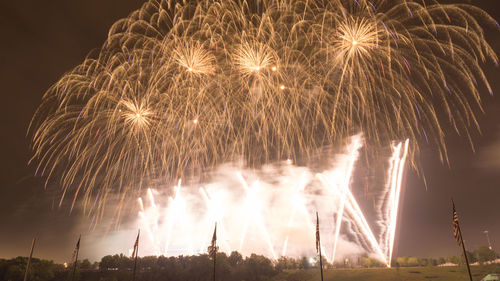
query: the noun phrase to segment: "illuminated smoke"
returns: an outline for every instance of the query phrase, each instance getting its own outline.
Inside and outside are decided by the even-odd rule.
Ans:
[[[143,254],[150,254],[174,256],[178,255],[206,253],[209,246],[214,223],[218,223],[218,243],[220,250],[225,252],[238,251],[245,255],[256,253],[265,255],[273,259],[283,256],[298,257],[315,255],[314,242],[314,214],[316,210],[320,213],[322,240],[322,247],[326,260],[330,262],[346,257],[351,257],[365,253],[390,266],[394,244],[401,186],[409,142],[395,144],[389,161],[386,184],[382,190],[377,207],[377,218],[373,223],[378,225],[378,239],[351,189],[352,176],[363,142],[361,134],[353,137],[343,153],[336,156],[327,169],[319,173],[314,173],[310,168],[295,166],[289,161],[275,165],[265,166],[258,170],[245,169],[235,164],[227,164],[218,168],[210,182],[205,184],[183,186],[180,181],[167,196],[153,189],[149,189],[145,198],[139,198],[139,228],[145,229],[148,238],[143,244]]]

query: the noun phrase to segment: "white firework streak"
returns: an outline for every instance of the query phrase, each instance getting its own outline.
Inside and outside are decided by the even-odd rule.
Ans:
[[[263,218],[261,212],[261,208],[258,193],[260,186],[258,181],[254,182],[251,187],[249,187],[242,175],[238,172],[238,177],[241,181],[244,188],[246,192],[245,207],[247,209],[246,213],[247,215],[243,232],[240,242],[240,249],[239,247],[240,253],[243,248],[243,244],[246,238],[248,227],[252,222],[256,224],[261,230],[268,245],[270,251],[274,259],[277,259],[271,239],[269,233],[264,224]]]
[[[307,221],[310,221],[309,214],[306,207],[304,198],[303,198],[302,194],[307,184],[304,173],[303,173],[300,181],[292,196],[293,208],[290,214],[287,227],[289,229],[294,222],[296,213],[298,208],[307,218]],[[283,243],[282,256],[286,256],[288,243],[290,235],[287,235]]]
[[[383,231],[381,232],[379,240],[385,250],[385,254],[388,261],[387,266],[391,266],[393,252],[399,207],[400,196],[401,192],[401,187],[406,159],[408,151],[409,140],[406,140],[404,144],[400,143],[393,146],[393,154],[390,161],[390,167],[388,171],[389,180],[386,185],[385,200],[382,200],[379,209],[383,211],[382,215],[383,219],[379,223],[382,227]]]
[[[345,203],[345,207],[352,217],[354,221],[371,247],[374,252],[378,257],[382,261],[387,265],[387,260],[375,238],[375,237],[360,208],[357,202],[352,194],[350,190],[339,191],[338,189],[332,188],[332,190],[339,196],[346,195],[347,199]],[[328,180],[321,174],[317,174],[317,177],[326,185],[328,184]]]
[[[175,225],[175,231],[181,233],[176,237],[185,239],[178,239],[183,241],[179,244],[183,247],[188,247],[180,251],[182,252],[186,252],[191,255],[195,254],[192,237],[192,232],[186,224],[189,214],[187,208],[186,200],[185,199],[181,192],[181,180],[179,180],[177,185],[174,189],[174,197],[169,198],[170,205],[167,211],[167,227],[165,249],[164,253],[167,255],[169,254],[169,247],[171,243]]]
[[[402,181],[408,149],[408,141],[394,145],[387,172],[388,178],[377,206],[378,240],[353,194],[351,188],[352,176],[363,141],[361,135],[353,136],[345,151],[336,159],[332,168],[314,175],[309,168],[295,166],[289,161],[283,165],[265,167],[258,171],[232,166],[222,166],[212,181],[202,187],[187,186],[181,188],[181,181],[176,185],[166,203],[159,203],[158,191],[148,189],[146,201],[139,197],[139,226],[145,230],[150,244],[142,253],[171,255],[180,254],[201,254],[206,253],[212,234],[214,222],[218,224],[218,242],[222,251],[229,252],[237,248],[244,256],[255,252],[276,259],[276,245],[282,245],[281,256],[300,257],[306,255],[313,256],[315,252],[314,245],[315,220],[313,215],[317,210],[323,218],[336,217],[330,224],[330,219],[323,219],[320,228],[322,236],[322,253],[327,249],[331,255],[325,255],[326,260],[333,263],[335,259],[350,254],[345,252],[340,252],[344,245],[355,245],[357,253],[367,252],[390,267],[392,259]],[[349,233],[355,240],[349,241],[340,233]],[[349,224],[342,230],[343,221]]]
[[[144,208],[144,204],[142,198],[138,198],[139,210],[140,208],[139,214],[140,218],[146,223],[142,224],[146,227],[142,228],[146,231],[146,234],[150,240],[155,242],[153,246],[154,248],[154,253],[157,255],[161,254],[160,246],[157,238],[154,234],[158,234],[158,223],[160,216],[159,209],[156,204],[151,189],[147,189],[147,193],[149,201],[149,205],[147,211]]]
[[[336,261],[335,260],[336,251],[340,232],[343,215],[344,208],[345,204],[346,194],[349,190],[349,188],[355,161],[357,160],[359,154],[358,150],[362,147],[360,135],[354,137],[349,149],[350,159],[344,178],[343,182],[341,184],[342,193],[341,196],[339,209],[336,222],[335,229],[335,233],[333,249],[332,254],[332,262]]]
[[[221,241],[227,253],[232,251],[231,246],[227,242],[227,236],[224,223],[224,210],[222,209],[223,205],[221,201],[218,196],[212,194],[207,190],[203,188],[199,188],[203,198],[207,205],[208,212],[206,221],[207,223],[205,229],[209,230],[209,232],[206,232],[206,237],[210,237],[211,231],[210,226],[214,226],[214,223],[218,222],[218,230],[217,237],[220,244]],[[211,239],[207,239],[206,243],[202,243],[199,252],[203,252],[211,244]]]

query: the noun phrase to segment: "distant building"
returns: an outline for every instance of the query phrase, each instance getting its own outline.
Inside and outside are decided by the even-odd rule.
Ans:
[[[448,263],[440,264],[437,266],[444,267],[452,266],[456,266],[458,265],[450,262],[446,262]]]

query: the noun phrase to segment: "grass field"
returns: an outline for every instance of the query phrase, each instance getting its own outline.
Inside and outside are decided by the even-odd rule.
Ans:
[[[324,271],[324,280],[327,281],[418,281],[432,280],[439,281],[468,281],[469,279],[465,265],[457,267],[428,267],[392,268],[348,269],[328,269]],[[318,269],[312,270],[299,270],[283,272],[274,279],[277,281],[316,281],[320,280],[320,273]],[[472,266],[471,269],[474,281],[480,281],[487,273],[500,273],[500,264],[492,265]]]

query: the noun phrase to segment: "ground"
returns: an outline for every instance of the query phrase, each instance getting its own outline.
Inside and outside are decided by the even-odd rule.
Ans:
[[[409,267],[397,269],[398,268],[343,269],[329,269],[324,271],[324,281],[356,281],[360,280],[367,281],[420,281],[425,280],[448,281],[468,281],[469,279],[465,265],[457,267]],[[320,273],[318,269],[312,269],[310,270],[303,270],[285,271],[275,278],[276,281],[299,281],[320,280]],[[471,268],[474,281],[479,281],[489,273],[500,273],[500,264],[493,265],[473,266]]]

